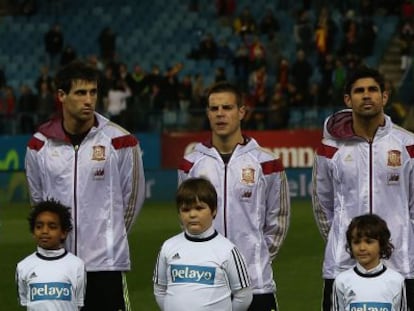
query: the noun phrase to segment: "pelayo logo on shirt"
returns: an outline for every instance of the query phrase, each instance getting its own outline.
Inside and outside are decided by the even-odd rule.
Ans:
[[[71,290],[71,284],[67,283],[55,282],[51,282],[49,283],[35,283],[29,285],[30,289],[30,301],[49,300],[62,300],[69,301],[72,299]]]
[[[173,283],[197,283],[210,285],[214,284],[215,274],[215,267],[202,266],[188,265],[171,265],[171,277]]]
[[[356,303],[352,303],[351,302],[349,311],[391,311],[392,307],[391,303],[373,302],[360,302]]]

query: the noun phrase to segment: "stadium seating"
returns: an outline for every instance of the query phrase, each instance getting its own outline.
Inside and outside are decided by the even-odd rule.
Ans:
[[[230,27],[224,25],[217,19],[213,1],[199,1],[200,12],[189,12],[187,0],[166,1],[162,0],[143,0],[139,1],[123,0],[114,1],[106,0],[74,0],[69,3],[62,2],[62,7],[52,14],[46,6],[40,6],[37,14],[30,17],[22,16],[3,16],[0,25],[0,34],[4,43],[0,48],[0,66],[4,67],[9,84],[16,89],[23,82],[33,85],[39,73],[39,67],[45,60],[43,37],[46,31],[56,22],[61,24],[66,44],[71,45],[81,57],[99,53],[97,38],[102,28],[110,25],[117,35],[117,52],[119,60],[124,61],[131,70],[137,63],[148,71],[154,63],[163,70],[177,62],[184,62],[183,74],[191,74],[200,73],[204,75],[206,85],[214,79],[214,69],[220,66],[226,67],[227,77],[234,78],[233,67],[221,61],[212,62],[204,60],[195,61],[187,59],[188,52],[198,44],[202,35],[208,32],[217,40],[224,38],[228,40],[230,46],[234,48],[239,44]],[[292,37],[294,21],[292,10],[299,7],[301,2],[293,2],[289,4],[291,11],[278,10],[281,1],[251,0],[238,0],[236,15],[247,5],[256,19],[260,20],[266,8],[273,8],[281,26],[280,30],[282,54],[293,61],[296,47]],[[367,63],[374,66],[378,65],[388,42],[394,33],[399,19],[394,16],[376,16],[374,21],[379,30],[373,55],[366,59]],[[303,120],[303,113],[292,111],[292,118],[290,122],[293,127],[299,126]],[[339,28],[342,22],[342,16],[337,10],[333,10],[332,15]],[[321,77],[316,71],[311,81],[318,81]],[[314,20],[316,15],[313,10],[310,15]]]

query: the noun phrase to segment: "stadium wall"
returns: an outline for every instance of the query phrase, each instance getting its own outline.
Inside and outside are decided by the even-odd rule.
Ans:
[[[177,184],[177,177],[176,168],[183,155],[191,150],[195,142],[208,139],[210,132],[190,133],[158,133],[136,133],[142,148],[146,179],[146,186],[147,200],[156,201],[170,201],[174,199],[174,195]],[[311,170],[315,148],[318,146],[322,134],[320,130],[283,130],[281,131],[252,131],[244,133],[258,140],[263,147],[276,154],[281,158],[286,169],[292,198],[298,198],[309,199],[311,192]],[[0,206],[9,202],[28,202],[27,186],[24,171],[24,157],[27,143],[31,136],[25,135],[23,136],[0,136],[0,184]]]

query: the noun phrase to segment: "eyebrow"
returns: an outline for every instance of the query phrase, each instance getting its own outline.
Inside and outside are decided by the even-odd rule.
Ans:
[[[368,89],[370,91],[378,91],[380,90],[379,86],[374,85],[370,85],[372,86],[364,87],[362,86],[353,88],[352,91],[353,93],[365,91],[363,90]]]

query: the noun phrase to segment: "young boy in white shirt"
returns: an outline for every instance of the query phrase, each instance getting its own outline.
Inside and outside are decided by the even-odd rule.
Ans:
[[[158,305],[162,311],[191,311],[195,310],[228,311],[238,311],[247,310],[252,300],[252,293],[246,265],[243,257],[237,248],[227,239],[216,231],[213,226],[213,220],[217,211],[217,194],[213,185],[207,180],[203,178],[191,178],[186,180],[179,186],[176,196],[176,203],[179,214],[179,218],[184,231],[164,242],[158,256],[153,278],[154,286],[154,294]]]
[[[405,283],[402,275],[384,264],[382,259],[389,259],[392,253],[394,247],[390,241],[390,232],[385,221],[375,214],[366,214],[354,218],[349,225],[346,233],[347,243],[347,249],[353,259],[357,260],[356,266],[339,274],[334,281],[332,311],[372,310],[393,311],[406,311]]]
[[[77,311],[83,306],[86,281],[86,274],[84,264],[82,260],[66,250],[62,245],[72,228],[70,212],[67,207],[52,199],[38,203],[32,210],[28,219],[31,232],[37,244],[37,251],[25,258],[17,264],[16,275],[16,281],[18,288],[18,298],[21,306],[25,306],[30,311]]]

